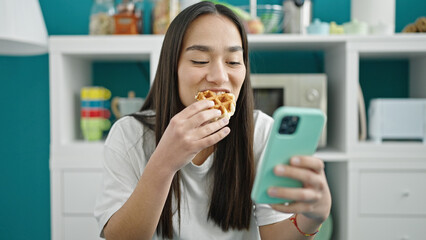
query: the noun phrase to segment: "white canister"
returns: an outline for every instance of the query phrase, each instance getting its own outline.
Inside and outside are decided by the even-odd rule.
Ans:
[[[377,33],[376,26],[381,26],[381,29],[390,29],[389,31],[385,31],[385,33],[395,33],[395,0],[351,0],[351,19],[358,19],[359,21],[366,22],[369,26],[373,26],[372,33]]]
[[[299,34],[307,34],[307,27],[311,24],[312,20],[312,0],[284,0],[283,3],[284,16],[284,20],[283,27],[284,33]]]

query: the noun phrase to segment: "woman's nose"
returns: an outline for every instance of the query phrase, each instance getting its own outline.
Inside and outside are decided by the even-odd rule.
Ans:
[[[207,78],[206,76],[207,81],[217,83],[215,84],[220,84],[225,82],[229,80],[227,71],[226,70],[226,65],[225,67],[224,63],[213,63],[215,64],[211,64]]]

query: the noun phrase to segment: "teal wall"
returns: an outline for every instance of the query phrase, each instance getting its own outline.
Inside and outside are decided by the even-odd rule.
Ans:
[[[0,57],[0,100],[2,108],[0,118],[0,207],[0,239],[50,239],[50,203],[49,160],[49,76],[48,55],[30,57]],[[394,96],[401,97],[407,96],[408,62],[404,60],[363,60],[360,64],[361,83],[366,89],[366,97]],[[91,4],[91,0],[40,0],[49,35],[79,35],[88,33],[88,20]],[[147,91],[145,76],[149,70],[146,63],[100,63],[93,64],[95,84],[102,84],[111,89],[114,95],[125,96],[128,89],[135,89],[138,96],[145,96]],[[251,55],[253,70],[257,72],[323,72],[323,56],[321,52],[287,52],[283,55],[272,52],[256,52]],[[336,20],[339,24],[350,20],[350,0],[315,0],[314,17],[318,17],[326,21]],[[405,25],[414,21],[418,17],[426,13],[426,0],[396,0],[396,30],[400,32]],[[227,2],[242,4],[248,3],[248,0],[231,0]],[[382,85],[372,84],[372,77]],[[126,88],[121,87],[125,78]],[[263,2],[280,2],[280,1],[265,1]],[[276,64],[269,64],[271,60]],[[376,89],[381,89],[377,94]],[[267,58],[268,64],[264,64]]]

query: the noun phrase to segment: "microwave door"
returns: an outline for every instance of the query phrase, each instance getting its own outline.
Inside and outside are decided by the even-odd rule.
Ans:
[[[253,90],[254,94],[255,104],[255,108],[260,110],[270,116],[272,116],[275,110],[279,107],[283,105],[284,105],[284,92],[282,88],[256,88]]]

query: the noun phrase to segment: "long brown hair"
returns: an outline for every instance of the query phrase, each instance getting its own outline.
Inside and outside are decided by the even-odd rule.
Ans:
[[[155,112],[155,124],[151,122],[153,116],[134,115],[138,120],[155,131],[156,144],[158,144],[172,117],[184,108],[178,93],[178,62],[185,33],[190,24],[201,15],[210,14],[220,14],[230,19],[238,29],[242,38],[243,57],[246,68],[246,75],[236,105],[236,111],[228,125],[231,129],[230,134],[215,146],[215,158],[212,166],[214,179],[213,187],[208,214],[208,219],[213,221],[226,232],[231,228],[241,230],[249,228],[253,204],[250,196],[254,178],[253,137],[254,133],[253,112],[253,96],[249,76],[249,65],[247,36],[242,23],[232,11],[222,5],[216,5],[210,2],[202,1],[183,10],[171,23],[164,39],[157,70],[153,84],[148,94],[144,105],[140,111],[151,110]],[[180,223],[180,175],[179,170],[174,176],[157,228],[157,234],[161,234],[163,238],[173,238],[173,221],[172,199],[174,195],[178,212],[179,221]]]

